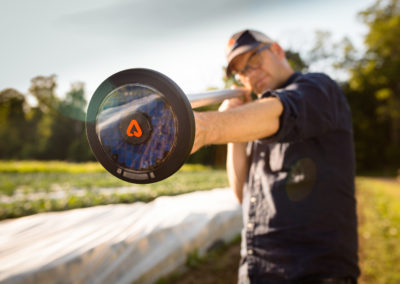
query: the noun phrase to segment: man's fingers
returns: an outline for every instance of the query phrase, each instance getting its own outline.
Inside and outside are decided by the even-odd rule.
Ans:
[[[243,101],[239,98],[231,98],[233,99],[228,99],[223,101],[223,102],[220,106],[218,110],[221,112],[224,111],[228,110],[228,109],[236,107],[243,104]]]
[[[246,88],[235,85],[234,85],[230,88],[233,89],[239,89],[243,91],[244,93],[244,97],[243,95],[244,102],[247,102],[252,101],[251,94],[251,90],[250,90]]]

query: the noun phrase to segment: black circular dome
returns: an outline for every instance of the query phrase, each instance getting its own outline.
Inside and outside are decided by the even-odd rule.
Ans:
[[[89,104],[86,122],[88,140],[94,154],[98,161],[111,173],[121,179],[135,183],[150,183],[164,179],[178,170],[183,164],[190,152],[193,145],[195,128],[193,113],[188,100],[180,88],[170,79],[161,73],[147,69],[129,69],[117,73],[111,76],[102,83],[95,92]]]

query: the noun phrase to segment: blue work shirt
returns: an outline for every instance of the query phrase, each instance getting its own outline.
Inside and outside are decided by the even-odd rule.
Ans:
[[[319,73],[294,73],[283,86],[278,89],[266,92],[262,97],[278,96],[283,105],[283,112],[280,118],[280,128],[274,136],[248,143],[247,151],[250,161],[249,173],[243,191],[243,211],[244,227],[242,232],[241,267],[245,267],[252,283],[299,283],[295,281],[312,277],[352,277],[356,279],[359,275],[358,260],[357,225],[355,191],[354,184],[355,170],[353,137],[351,112],[345,96],[337,84],[326,75]]]

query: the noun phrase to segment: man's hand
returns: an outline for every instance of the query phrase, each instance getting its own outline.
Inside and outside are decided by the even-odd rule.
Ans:
[[[207,118],[210,113],[204,112],[194,112],[194,114],[196,129],[194,144],[191,153],[192,154],[202,147],[208,144],[212,141],[212,136],[211,132],[213,126],[207,122],[209,121]],[[246,91],[245,95],[243,97],[235,98],[224,100],[218,110],[220,112],[227,111],[227,110],[244,104],[251,101],[251,91],[246,89],[242,89]]]
[[[229,183],[239,203],[242,203],[243,187],[244,181],[246,177],[248,164],[247,157],[245,151],[247,143],[228,143],[227,150],[227,164],[226,164]],[[219,109],[220,113],[228,110],[242,105],[250,101],[251,101],[251,93],[247,92],[245,98],[235,98],[224,101],[221,105]]]

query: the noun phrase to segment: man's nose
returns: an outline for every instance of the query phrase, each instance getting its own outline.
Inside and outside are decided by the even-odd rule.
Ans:
[[[250,81],[251,83],[252,81],[255,77],[256,73],[257,75],[258,69],[259,68],[255,69],[252,69],[252,68],[248,70],[247,69],[246,75]]]

